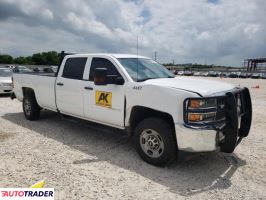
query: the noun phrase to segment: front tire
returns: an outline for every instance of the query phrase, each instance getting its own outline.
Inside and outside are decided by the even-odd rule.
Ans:
[[[140,122],[137,126],[134,132],[135,143],[137,151],[141,158],[148,163],[153,165],[160,166],[164,166],[170,163],[175,160],[176,160],[177,156],[177,147],[176,140],[174,136],[174,131],[170,123],[164,120],[157,118],[147,118]]]
[[[27,119],[32,121],[33,120],[38,120],[40,116],[40,112],[41,108],[39,106],[37,102],[34,94],[29,94],[25,95],[25,96],[23,100],[23,109],[24,115],[26,118]]]

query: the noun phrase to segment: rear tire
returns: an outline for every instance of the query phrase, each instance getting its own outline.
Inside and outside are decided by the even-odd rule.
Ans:
[[[177,156],[177,147],[176,140],[174,136],[174,131],[170,123],[164,120],[157,118],[147,118],[140,122],[135,129],[134,134],[135,143],[137,151],[141,158],[148,163],[153,165],[160,166],[164,166],[171,163],[172,161],[176,160]]]
[[[33,120],[38,120],[40,116],[40,111],[41,109],[37,102],[34,94],[32,93],[28,93],[30,94],[25,95],[23,101],[23,110],[25,118],[32,121]]]

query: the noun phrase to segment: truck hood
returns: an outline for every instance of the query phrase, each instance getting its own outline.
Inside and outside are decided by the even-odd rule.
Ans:
[[[11,83],[12,81],[11,77],[0,77],[0,83]]]
[[[157,85],[159,86],[172,88],[184,90],[194,92],[199,94],[202,96],[208,96],[213,95],[217,93],[221,93],[226,91],[231,90],[236,87],[232,84],[226,83],[219,81],[208,80],[200,78],[182,77],[177,77],[175,78],[168,78],[152,79],[145,81],[146,84]]]

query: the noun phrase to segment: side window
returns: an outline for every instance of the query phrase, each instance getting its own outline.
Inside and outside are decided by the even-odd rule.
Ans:
[[[89,81],[94,81],[94,74],[95,68],[107,68],[107,74],[110,75],[119,75],[119,73],[115,66],[112,63],[112,62],[107,59],[103,58],[98,58],[94,57],[92,60],[91,64],[89,77]]]
[[[86,57],[76,57],[74,58],[68,58],[66,61],[63,72],[62,77],[71,79],[75,79],[82,80],[85,67],[87,59]]]

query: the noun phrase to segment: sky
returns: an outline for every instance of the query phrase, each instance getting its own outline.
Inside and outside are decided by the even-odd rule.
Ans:
[[[266,0],[260,0],[142,0],[52,0],[0,0],[0,54],[9,54],[13,56],[27,56],[39,52],[54,50],[59,52],[63,49],[67,52],[86,53],[122,53],[139,54],[153,58],[155,50],[157,54],[157,60],[162,63],[192,63],[241,66],[244,58],[266,57]],[[139,47],[137,52],[137,42]]]

